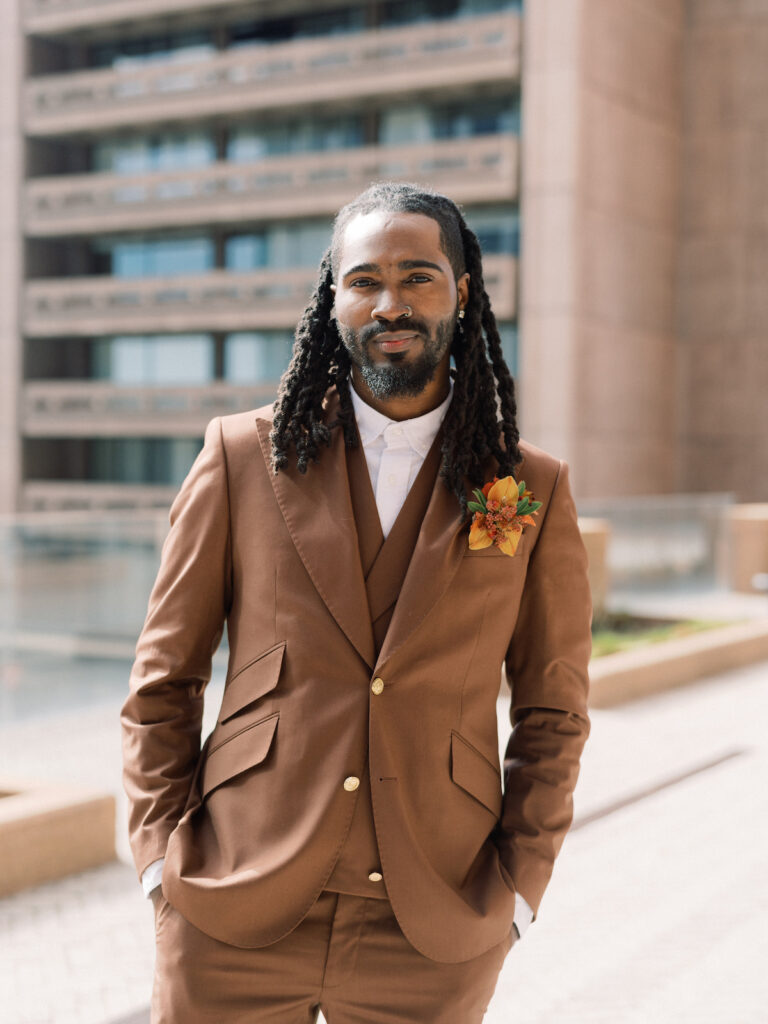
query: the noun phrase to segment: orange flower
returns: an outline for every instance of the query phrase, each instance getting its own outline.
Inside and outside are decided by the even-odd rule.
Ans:
[[[468,503],[468,509],[474,513],[469,535],[469,546],[473,551],[495,545],[504,553],[511,557],[515,555],[525,526],[536,524],[533,518],[541,506],[541,502],[534,501],[532,491],[526,490],[524,481],[518,484],[511,475],[501,479],[495,478],[473,493],[477,500]]]

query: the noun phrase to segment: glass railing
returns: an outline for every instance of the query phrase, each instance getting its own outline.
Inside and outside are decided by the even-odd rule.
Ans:
[[[0,724],[43,714],[52,714],[116,700],[126,693],[135,644],[146,612],[148,598],[159,563],[161,545],[167,530],[167,511],[150,514],[101,517],[90,515],[31,516],[0,520]],[[216,655],[216,673],[220,677],[223,654]]]

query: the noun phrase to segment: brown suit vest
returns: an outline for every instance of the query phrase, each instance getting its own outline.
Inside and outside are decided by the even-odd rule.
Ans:
[[[386,540],[384,538],[362,443],[346,451],[349,484],[377,657],[380,652],[436,481],[441,459],[442,428],[436,436]],[[371,881],[370,873],[382,874],[373,816],[369,773],[362,777],[352,822],[339,858],[325,888],[331,891],[366,897],[387,898],[386,879]]]

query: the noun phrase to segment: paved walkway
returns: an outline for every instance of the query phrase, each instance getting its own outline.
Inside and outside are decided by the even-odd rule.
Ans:
[[[746,1024],[762,1024],[768,1017],[768,887],[765,880],[768,836],[768,662],[617,709],[596,711],[577,795],[577,825],[568,838],[537,921],[508,958],[485,1024]],[[153,955],[152,912],[138,888],[121,827],[118,846],[123,861],[0,901],[0,1023],[18,1024],[146,1024]],[[91,783],[96,779],[120,794],[118,701],[92,709],[0,726],[0,772]],[[125,821],[125,805],[120,795],[118,821]],[[500,722],[508,709],[500,701]]]

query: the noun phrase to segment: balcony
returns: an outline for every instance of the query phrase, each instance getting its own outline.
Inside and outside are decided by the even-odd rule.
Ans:
[[[27,337],[86,337],[108,334],[216,331],[293,328],[306,305],[317,279],[314,268],[289,271],[263,271],[247,274],[237,274],[222,270],[192,277],[135,279],[123,279],[92,277],[32,281],[27,283],[24,296],[23,330]],[[498,320],[510,320],[515,318],[517,262],[513,256],[487,256],[484,260],[485,283]]]
[[[520,79],[520,17],[513,12],[335,37],[247,48],[186,63],[166,63],[128,69],[88,71],[33,78],[26,83],[24,101],[24,128],[30,135],[64,135],[68,133],[91,133],[122,126],[201,118],[270,109],[299,108],[375,97],[408,96],[430,89],[451,87],[457,94],[468,85]]]
[[[495,135],[398,147],[376,147],[268,158],[253,164],[220,163],[200,169],[137,175],[95,174],[35,179],[26,185],[24,217],[26,234],[45,237],[196,224],[226,223],[325,215],[331,215],[374,180],[421,181],[465,204],[505,201],[517,198],[519,174],[519,138],[509,135]]]
[[[178,13],[186,14],[193,11],[238,6],[231,0],[141,0],[22,0],[22,12],[24,29],[27,33],[44,35],[62,33],[93,27],[127,21],[141,21]],[[251,0],[251,8],[258,5]]]
[[[222,270],[190,277],[123,279],[94,277],[31,281],[26,285],[24,311],[24,332],[31,337],[63,335],[82,336],[115,333],[222,331],[294,327],[314,288],[317,272],[313,268],[291,271],[264,271],[246,274],[237,274]]]
[[[28,480],[21,488],[21,510],[31,512],[92,512],[119,511],[139,509],[154,509],[166,511],[178,491],[178,487],[157,485],[122,484],[80,481],[58,481]]]
[[[151,387],[123,386],[107,381],[30,382],[24,386],[21,414],[23,434],[28,437],[202,437],[206,424],[214,417],[253,409],[274,401],[277,393],[277,381],[245,386],[216,381],[202,387]]]

